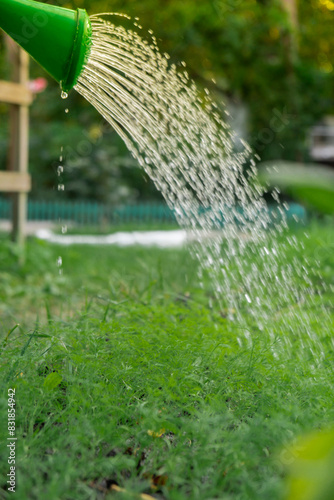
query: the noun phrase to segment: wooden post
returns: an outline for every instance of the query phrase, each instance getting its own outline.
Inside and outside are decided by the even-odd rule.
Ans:
[[[10,138],[7,171],[15,172],[19,172],[23,177],[27,177],[28,167],[29,136],[29,111],[28,104],[31,103],[31,95],[28,90],[27,85],[29,77],[29,55],[8,37],[6,37],[6,42],[12,70],[11,80],[20,86],[22,94],[20,103],[16,103],[13,97],[10,106]],[[12,238],[20,245],[24,245],[25,231],[25,224],[27,216],[27,190],[21,190],[13,194],[13,219]],[[24,89],[27,89],[27,99],[24,103]]]
[[[0,191],[12,193],[13,205],[13,224],[12,237],[19,245],[23,246],[25,234],[25,226],[27,207],[27,194],[31,188],[31,181],[28,171],[28,132],[29,122],[28,107],[32,102],[32,94],[27,87],[28,77],[29,56],[10,39],[7,35],[5,39],[12,70],[12,77],[13,81],[0,81],[0,101],[10,104],[10,139],[7,168],[7,171],[0,171]]]

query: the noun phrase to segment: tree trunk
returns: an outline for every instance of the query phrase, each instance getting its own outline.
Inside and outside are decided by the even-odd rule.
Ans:
[[[288,12],[291,24],[294,29],[297,29],[298,23],[298,13],[297,4],[296,0],[282,0],[283,5],[287,11]]]

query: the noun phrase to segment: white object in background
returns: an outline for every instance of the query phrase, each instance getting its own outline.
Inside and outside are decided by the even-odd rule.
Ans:
[[[37,238],[61,245],[67,246],[75,244],[82,245],[108,245],[129,246],[133,245],[150,246],[157,246],[163,248],[167,248],[180,247],[188,241],[188,236],[186,230],[158,231],[128,232],[120,232],[109,235],[61,235],[55,234],[48,229],[39,229],[36,233]]]

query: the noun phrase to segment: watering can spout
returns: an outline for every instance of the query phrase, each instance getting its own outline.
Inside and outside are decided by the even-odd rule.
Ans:
[[[91,25],[86,11],[82,9],[72,10],[54,6],[30,0],[0,0],[0,27],[37,61],[55,80],[59,82],[63,91],[68,92],[76,83],[88,58],[91,44]]]

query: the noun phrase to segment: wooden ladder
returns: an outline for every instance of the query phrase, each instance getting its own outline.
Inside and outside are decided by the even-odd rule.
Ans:
[[[7,171],[0,171],[0,192],[12,193],[13,200],[12,223],[12,239],[23,247],[25,235],[25,227],[27,216],[27,194],[31,188],[31,180],[28,170],[29,132],[29,107],[33,99],[33,95],[28,88],[29,70],[29,55],[24,51],[14,42],[10,39],[7,35],[5,39],[11,67],[11,81],[0,81],[0,101],[10,104],[10,126],[9,131],[10,135],[7,167]]]

